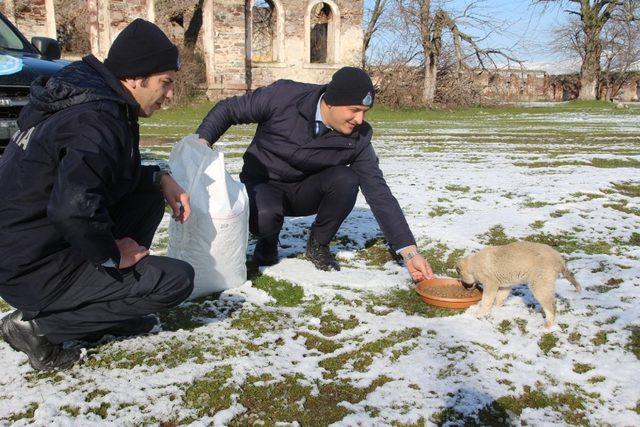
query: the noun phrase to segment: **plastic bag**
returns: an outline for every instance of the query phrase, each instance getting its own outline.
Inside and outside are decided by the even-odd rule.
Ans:
[[[190,194],[191,215],[187,222],[180,224],[172,221],[169,227],[169,241],[168,256],[180,259],[190,263],[195,271],[195,284],[191,299],[240,286],[247,281],[246,260],[246,253],[248,241],[249,200],[244,184],[236,181],[226,172],[223,153],[200,144],[197,135],[189,135],[175,145],[169,157],[169,162],[173,178]]]

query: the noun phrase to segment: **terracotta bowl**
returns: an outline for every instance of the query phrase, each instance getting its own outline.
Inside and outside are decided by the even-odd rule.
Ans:
[[[425,303],[439,307],[450,308],[466,308],[480,301],[482,296],[481,290],[477,289],[470,291],[466,290],[459,279],[449,278],[436,278],[428,280],[424,280],[416,284],[416,291]],[[454,296],[455,293],[467,295],[461,296]]]

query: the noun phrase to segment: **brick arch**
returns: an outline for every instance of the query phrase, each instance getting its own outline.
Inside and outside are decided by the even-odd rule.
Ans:
[[[332,18],[329,24],[327,46],[327,63],[331,64],[336,63],[340,63],[340,49],[341,19],[340,10],[337,4],[331,0],[309,0],[307,6],[304,19],[305,43],[305,63],[311,63],[311,13],[313,8],[320,3],[325,3],[331,8]]]

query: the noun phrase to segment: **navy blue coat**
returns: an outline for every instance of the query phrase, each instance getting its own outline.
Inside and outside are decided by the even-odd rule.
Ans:
[[[371,143],[372,127],[366,122],[355,128],[350,136],[333,131],[316,138],[314,134],[315,118],[318,101],[326,86],[301,83],[288,80],[281,80],[243,96],[225,99],[216,104],[208,114],[196,132],[209,142],[216,142],[232,124],[258,123],[254,138],[243,157],[244,163],[240,177],[243,182],[251,182],[271,180],[287,182],[298,182],[326,168],[341,165],[349,165],[359,178],[361,189],[388,243],[396,250],[416,243],[400,207],[388,186],[378,165],[378,159]]]
[[[112,232],[112,224],[108,210],[124,196],[146,186],[152,189],[154,168],[141,167],[139,150],[138,105],[117,80],[96,57],[89,56],[64,68],[47,80],[41,79],[32,85],[29,104],[21,111],[18,122],[20,130],[8,145],[0,163],[0,296],[15,307],[32,311],[40,311],[65,291],[65,284],[77,271],[80,266],[90,262],[98,265],[110,258],[118,262],[120,257]]]

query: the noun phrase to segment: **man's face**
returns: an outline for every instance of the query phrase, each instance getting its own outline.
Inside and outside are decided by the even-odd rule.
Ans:
[[[363,123],[366,113],[369,109],[369,107],[358,105],[351,106],[329,106],[328,111],[328,125],[336,131],[349,136],[353,131],[355,127]]]
[[[126,85],[134,98],[140,106],[139,116],[143,117],[150,117],[156,110],[160,109],[164,102],[173,98],[174,82],[176,75],[176,71],[171,70],[166,72],[156,73],[144,78],[127,79]]]

